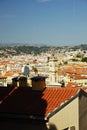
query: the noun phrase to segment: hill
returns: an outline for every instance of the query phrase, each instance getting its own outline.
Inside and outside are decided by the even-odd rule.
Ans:
[[[14,45],[9,44],[11,45],[8,44],[7,46],[7,44],[3,46],[0,44],[0,57],[5,56],[6,57],[10,55],[13,56],[13,55],[28,54],[32,54],[36,55],[41,53],[44,52],[44,53],[51,50],[53,48],[55,48],[55,50],[59,50],[57,49],[62,50],[63,49],[68,50],[66,49],[71,50],[72,49],[74,51],[78,49],[85,50],[87,50],[87,45],[85,44],[80,45],[76,46],[65,46],[59,47],[47,46],[43,46],[37,45],[39,46],[35,45],[34,46],[28,45],[20,45],[22,44],[16,45],[18,44]]]

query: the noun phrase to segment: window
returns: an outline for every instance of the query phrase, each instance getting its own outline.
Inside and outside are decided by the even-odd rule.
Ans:
[[[62,129],[65,130],[69,130],[69,128],[64,128],[66,129]]]
[[[70,130],[75,130],[75,126],[71,126],[73,127],[70,127]]]
[[[70,128],[68,127],[62,130],[75,130],[75,126],[71,126]]]

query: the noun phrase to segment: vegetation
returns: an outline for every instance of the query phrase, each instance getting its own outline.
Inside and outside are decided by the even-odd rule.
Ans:
[[[22,44],[16,45],[18,44],[10,45],[6,45],[8,44],[4,45],[0,44],[0,57],[5,56],[7,57],[11,55],[11,56],[15,55],[26,54],[32,54],[36,55],[41,53],[44,52],[44,53],[48,51],[51,51],[53,47],[55,51],[58,50],[59,50],[60,53],[62,49],[65,49],[69,51],[69,50],[73,50],[74,51],[78,49],[84,50],[84,53],[87,49],[87,45],[86,44],[77,46],[70,47],[66,46],[60,47],[46,46],[41,46],[37,45],[39,46],[32,45],[34,46],[30,45],[20,45]],[[80,58],[82,56],[79,54],[78,53],[77,58]]]
[[[87,44],[82,44],[80,45],[71,47],[72,50],[75,50],[79,49],[83,50],[87,50]]]
[[[82,60],[82,62],[87,62],[87,57],[83,57]]]
[[[77,62],[79,60],[74,58],[73,57],[72,61]]]
[[[36,67],[32,66],[32,69],[35,73],[36,75],[38,72],[38,71]]]
[[[28,46],[25,45],[21,46],[10,46],[4,47],[0,47],[0,56],[4,56],[7,55],[5,56],[12,55],[13,56],[14,55],[27,54],[32,54],[36,55],[42,53],[42,52],[46,52],[50,50],[51,50],[52,47],[42,46],[43,47],[32,46]]]

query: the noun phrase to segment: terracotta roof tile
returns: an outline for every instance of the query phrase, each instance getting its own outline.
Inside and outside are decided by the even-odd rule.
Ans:
[[[72,75],[72,78],[77,80],[80,79],[87,79],[87,76],[77,75]]]
[[[6,79],[8,77],[0,75],[0,79]]]
[[[71,96],[77,95],[76,94],[78,90],[78,88],[71,89],[61,88],[56,88],[48,87],[42,92],[36,92],[31,90],[31,88],[22,87],[24,88],[19,87],[19,88],[11,90],[11,92],[4,100],[0,106],[0,112],[11,113],[21,114],[36,115],[45,116],[49,114],[47,113],[51,113],[55,108],[60,106],[61,104],[62,103],[71,98]],[[0,91],[2,91],[1,88]],[[2,99],[3,101],[3,98]]]
[[[45,95],[44,94],[43,97],[47,102],[48,106],[47,104],[46,115],[50,112],[52,112],[55,108],[60,106],[62,102],[65,102],[66,100],[71,98],[71,96],[73,96],[77,93],[78,89],[69,89],[69,90],[64,88],[60,89],[62,88],[56,88],[58,89],[53,88],[49,88],[44,91],[45,92]],[[49,96],[45,98],[45,96],[46,95],[49,95],[47,94],[49,90],[50,92],[50,96]]]
[[[73,88],[78,87],[78,84],[77,84],[73,82],[68,82],[65,87],[68,88]]]
[[[15,71],[7,71],[5,74],[6,77],[15,76],[13,75],[18,74],[22,71],[13,70]]]

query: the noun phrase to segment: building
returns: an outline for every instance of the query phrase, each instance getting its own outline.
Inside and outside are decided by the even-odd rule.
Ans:
[[[55,57],[51,57],[49,60],[49,84],[53,84],[57,82],[58,84],[58,61]]]
[[[87,94],[85,89],[85,91],[81,89],[77,88],[71,88],[65,89],[67,88],[50,87],[46,87],[44,83],[44,77],[39,77],[41,76],[32,78],[32,82],[34,82],[32,86],[32,87],[17,87],[12,88],[7,87],[6,89],[0,88],[0,129],[3,130],[7,129],[12,130],[20,130],[18,129],[25,130],[30,130],[28,129],[34,130],[38,129],[39,130],[86,130],[87,128],[87,122],[86,124],[87,116]],[[38,87],[38,89],[34,89],[33,86],[34,87],[37,88],[34,85],[35,81]],[[39,87],[40,80],[41,78],[41,83]],[[43,86],[44,84],[44,88]]]
[[[3,87],[7,86],[7,77],[3,76],[0,76],[0,86],[5,86]]]

